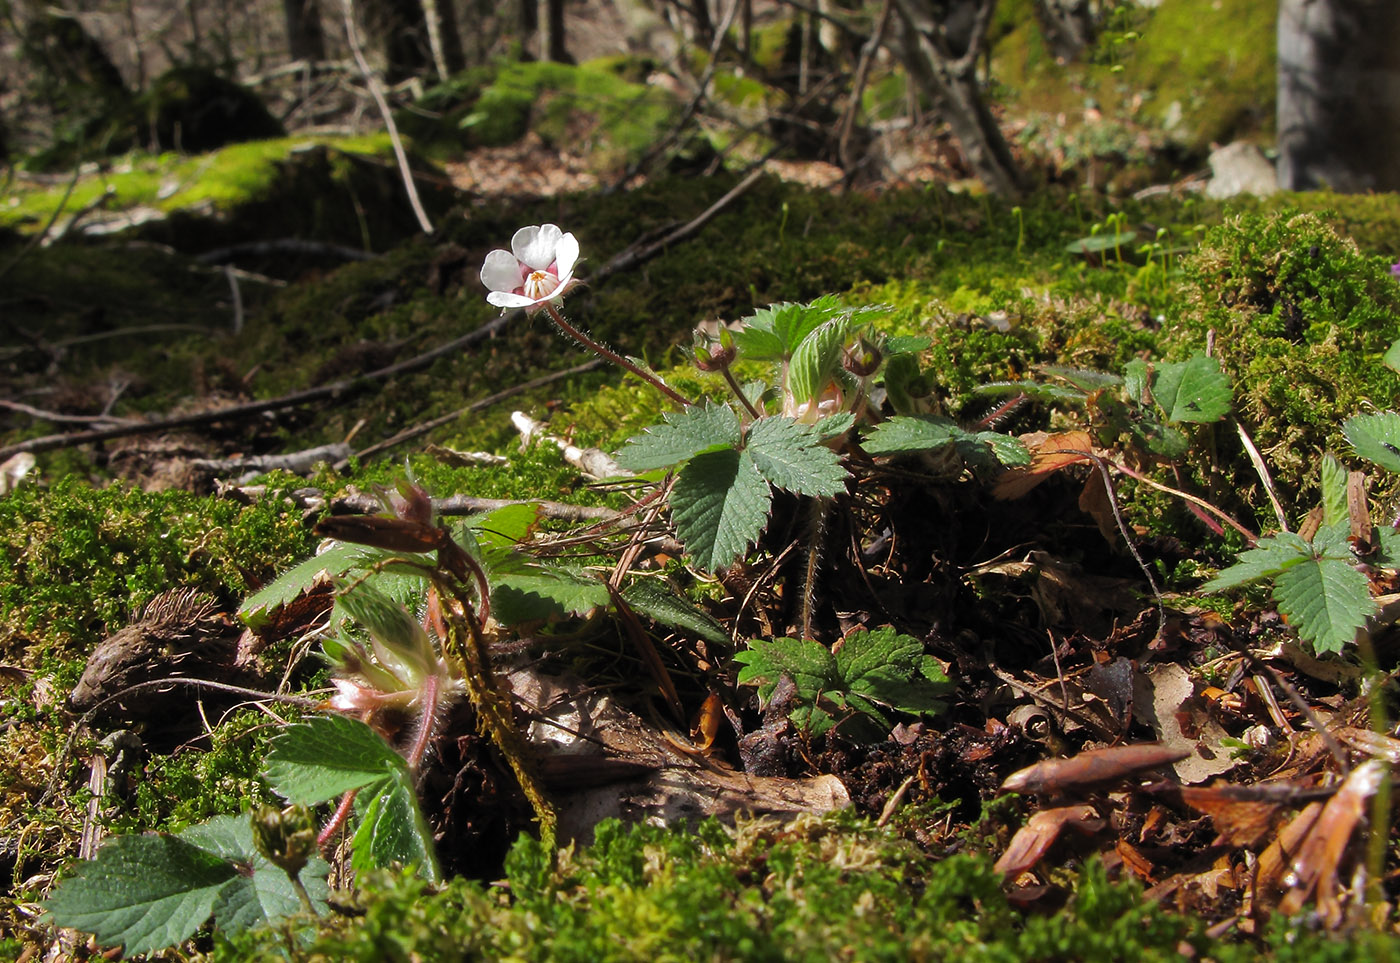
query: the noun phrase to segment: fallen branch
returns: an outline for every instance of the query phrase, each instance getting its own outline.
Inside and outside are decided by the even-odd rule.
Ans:
[[[529,505],[537,507],[541,514],[550,519],[570,522],[597,521],[610,521],[620,516],[618,511],[605,507],[581,506],[551,501],[486,498],[464,495],[430,499],[435,513],[447,516],[461,516],[492,511],[513,505]],[[374,496],[364,493],[354,493],[334,498],[330,503],[331,514],[373,514],[384,510],[383,504]]]
[[[387,439],[361,450],[356,457],[363,459],[422,435],[436,428],[456,420],[468,414],[481,410],[513,396],[554,382],[569,377],[602,367],[604,361],[598,357],[587,362],[562,371],[555,372],[509,387],[454,411],[406,429]],[[347,458],[335,464],[337,470],[343,469],[349,463]]]
[[[0,448],[0,460],[22,451],[41,452],[87,443],[239,419],[323,400],[338,398],[367,385],[426,367],[438,358],[459,351],[491,336],[522,313],[517,309],[492,320],[462,336],[412,358],[371,372],[267,400],[235,405],[216,410],[131,423],[109,428],[38,437]]]

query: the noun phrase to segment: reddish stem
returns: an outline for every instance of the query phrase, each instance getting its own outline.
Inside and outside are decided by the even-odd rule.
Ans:
[[[581,344],[608,360],[646,381],[669,398],[684,407],[693,405],[693,403],[660,380],[657,376],[646,371],[591,338],[565,320],[552,302],[546,302],[545,307],[552,319],[558,327]]]

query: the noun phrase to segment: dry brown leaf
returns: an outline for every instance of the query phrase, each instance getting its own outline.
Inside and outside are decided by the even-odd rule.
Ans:
[[[1148,673],[1139,673],[1135,681],[1134,714],[1138,721],[1152,726],[1163,744],[1182,753],[1173,768],[1183,783],[1195,784],[1234,768],[1238,764],[1222,743],[1229,735],[1210,715],[1194,704],[1195,686],[1187,670],[1174,662],[1155,665]],[[1190,726],[1190,734],[1184,730],[1183,722]]]
[[[1034,814],[1013,837],[1006,850],[993,868],[1010,880],[1038,864],[1066,826],[1071,826],[1087,836],[1104,828],[1105,821],[1098,817],[1093,807],[1087,804],[1041,810]]]
[[[1140,744],[1091,750],[1066,758],[1045,760],[1012,774],[1002,784],[1001,791],[1028,794],[1060,795],[1077,791],[1087,791],[1116,784],[1140,773],[1174,763],[1190,753],[1177,748],[1156,744]]]
[[[1343,921],[1338,891],[1339,866],[1357,826],[1365,817],[1368,800],[1376,793],[1387,770],[1380,760],[1371,760],[1354,769],[1334,796],[1323,808],[1311,830],[1303,841],[1284,880],[1291,888],[1280,904],[1280,910],[1289,915],[1296,915],[1310,897],[1315,899],[1319,915],[1331,929]]]
[[[1037,441],[1035,436],[1026,436],[1022,440],[1031,451],[1031,462],[1028,466],[1012,469],[1002,474],[993,490],[994,498],[1008,500],[1022,497],[1056,472],[1071,465],[1090,461],[1088,456],[1079,452],[1093,452],[1093,442],[1087,432],[1072,431],[1047,435]]]

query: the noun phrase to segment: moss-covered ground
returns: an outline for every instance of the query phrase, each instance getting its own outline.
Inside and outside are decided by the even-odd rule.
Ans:
[[[1119,372],[1132,359],[1182,359],[1211,345],[1235,389],[1236,409],[1262,451],[1292,520],[1316,503],[1320,452],[1346,453],[1337,425],[1354,411],[1395,405],[1400,380],[1380,357],[1400,335],[1400,287],[1388,268],[1400,252],[1400,207],[1393,197],[1286,195],[1224,204],[1166,194],[1142,202],[1050,183],[1018,205],[934,186],[866,192],[819,192],[763,177],[689,238],[570,296],[568,316],[692,396],[723,389],[685,362],[691,331],[700,322],[737,320],[766,304],[835,294],[851,305],[886,304],[886,333],[924,336],[934,406],[968,423],[988,413],[979,385],[1041,377],[1049,364]],[[477,277],[482,258],[523,224],[557,223],[580,239],[584,281],[617,256],[698,216],[737,185],[737,176],[657,177],[623,192],[528,199],[431,195],[436,233],[416,237],[382,139],[314,144],[298,139],[230,147],[206,157],[137,157],[77,180],[64,208],[151,206],[172,217],[137,234],[29,248],[24,241],[48,220],[67,188],[18,191],[0,211],[0,286],[0,375],[7,398],[55,415],[0,411],[0,448],[76,427],[61,417],[144,417],[275,398],[405,362],[492,320]],[[434,494],[621,505],[618,497],[586,486],[548,444],[521,452],[508,413],[519,407],[576,441],[613,449],[656,419],[655,395],[612,371],[595,371],[518,394],[384,450],[300,477],[274,473],[249,490],[175,489],[153,461],[285,452],[346,440],[356,451],[586,357],[538,316],[430,363],[302,404],[208,426],[40,451],[34,471],[0,502],[0,949],[21,954],[49,939],[35,905],[78,849],[90,799],[83,787],[102,729],[77,732],[65,702],[93,649],[169,588],[200,589],[227,610],[316,545],[305,488],[329,496],[390,485],[409,472]],[[185,955],[219,960],[922,959],[1369,959],[1394,953],[1394,940],[1365,931],[1341,937],[1281,918],[1246,935],[1207,936],[1205,923],[1146,900],[1118,865],[1071,858],[1044,880],[1066,902],[1013,906],[991,864],[1021,814],[1009,803],[979,821],[977,786],[944,806],[924,799],[876,828],[878,806],[824,820],[685,829],[602,827],[593,846],[552,857],[523,837],[494,876],[431,887],[410,876],[377,875],[313,930],[203,935]],[[1125,20],[1109,39],[1140,62],[1126,78],[1107,54],[1080,76],[1052,72],[1023,20],[1003,15],[995,73],[1028,115],[1045,117],[1154,90],[1101,145],[1061,145],[1067,171],[1087,156],[1128,158],[1141,130],[1154,125],[1183,145],[1164,165],[1253,123],[1269,59],[1245,43],[1270,27],[1261,4],[1206,3],[1230,49],[1200,51],[1203,63],[1238,66],[1204,102],[1193,101],[1200,65],[1163,68],[1202,5],[1162,5],[1155,34]],[[497,66],[428,95],[420,106],[438,116],[415,132],[425,157],[508,140],[529,129],[556,146],[596,135],[598,170],[616,171],[665,129],[676,108],[621,64]],[[104,832],[172,829],[272,800],[257,774],[274,718],[247,708],[186,718],[175,735],[133,724],[156,751],[93,811]],[[1125,482],[1122,511],[1170,588],[1190,592],[1237,547],[1164,496]],[[1192,435],[1191,453],[1157,476],[1201,494],[1257,529],[1274,524],[1256,472],[1231,437],[1206,426]],[[354,264],[299,256],[253,256],[243,276],[199,264],[191,253],[268,236],[329,239],[377,254]],[[1082,408],[1025,406],[997,426],[1013,433],[1078,425]],[[1000,518],[948,521],[969,542],[1002,537],[1034,512],[976,505]],[[426,450],[429,443],[508,455],[505,467],[456,467]],[[722,87],[736,107],[781,99],[758,80],[732,77]],[[978,611],[938,630],[952,642],[1001,618]],[[302,664],[289,681],[302,690],[325,682],[320,665]],[[1085,255],[1070,244],[1119,232],[1123,243]],[[292,654],[287,642],[262,657],[275,673]],[[1193,126],[1174,129],[1165,116],[1174,100]],[[878,76],[868,97],[904,89]]]

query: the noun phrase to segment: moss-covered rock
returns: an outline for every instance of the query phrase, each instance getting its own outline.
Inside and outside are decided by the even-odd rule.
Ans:
[[[164,150],[175,150],[188,153],[202,153],[233,143],[282,137],[287,132],[251,90],[206,67],[194,65],[173,67],[155,79],[136,101],[135,107],[143,129],[141,141]]]

